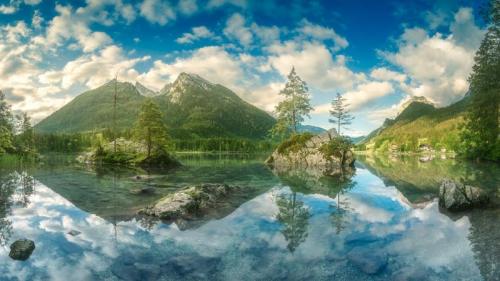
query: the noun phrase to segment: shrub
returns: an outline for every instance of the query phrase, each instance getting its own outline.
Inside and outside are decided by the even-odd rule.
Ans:
[[[308,141],[314,136],[313,134],[306,132],[305,133],[297,134],[292,135],[288,140],[286,140],[278,146],[278,153],[283,154],[285,155],[290,153],[291,152],[296,152],[300,150],[306,143]]]

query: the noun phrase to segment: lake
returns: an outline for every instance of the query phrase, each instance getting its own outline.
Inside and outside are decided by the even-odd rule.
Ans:
[[[500,209],[495,207],[452,215],[440,210],[436,199],[441,179],[446,178],[463,181],[482,187],[495,196],[499,195],[500,167],[495,164],[472,164],[439,156],[435,158],[359,156],[353,173],[330,177],[303,172],[275,173],[262,164],[266,156],[182,154],[178,156],[185,167],[162,174],[154,173],[135,179],[146,172],[137,170],[83,167],[70,161],[49,161],[38,167],[0,167],[0,280],[488,280],[500,280]],[[249,188],[247,193],[231,200],[224,207],[197,220],[164,222],[136,215],[138,210],[183,186],[199,183],[224,183]],[[35,241],[36,249],[26,262],[14,261],[9,256],[9,244],[22,237]],[[146,186],[152,188],[154,194],[135,194],[135,190]]]

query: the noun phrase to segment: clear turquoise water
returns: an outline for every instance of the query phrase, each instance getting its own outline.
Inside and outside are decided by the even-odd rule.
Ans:
[[[441,213],[435,198],[438,186],[433,185],[443,177],[461,177],[485,185],[493,193],[498,191],[498,166],[478,167],[447,159],[423,163],[415,159],[361,159],[352,178],[316,178],[305,175],[276,175],[262,164],[263,157],[242,157],[186,155],[180,157],[186,167],[161,175],[153,175],[146,180],[136,180],[133,176],[144,171],[100,169],[96,170],[71,164],[51,165],[35,168],[0,168],[0,280],[489,280],[500,280],[500,211],[496,208],[455,215]],[[135,216],[137,210],[184,185],[204,182],[221,182],[249,187],[248,196],[233,199],[225,210],[195,222],[162,223]],[[22,263],[8,258],[9,244],[20,238],[35,240],[36,248],[30,259]],[[154,195],[134,195],[129,191],[146,185],[156,187]],[[379,264],[378,272],[370,274],[365,272],[370,264]],[[76,230],[82,233],[74,237],[67,233]]]

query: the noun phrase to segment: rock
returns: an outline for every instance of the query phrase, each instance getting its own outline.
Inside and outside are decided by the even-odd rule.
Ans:
[[[136,188],[138,189],[133,189],[129,192],[132,194],[137,195],[147,195],[154,194],[156,190],[155,188],[150,186],[145,186],[147,187]]]
[[[67,233],[72,236],[76,236],[80,234],[81,234],[81,232],[76,230],[72,230]]]
[[[480,188],[462,184],[446,179],[441,182],[439,194],[439,205],[444,208],[450,211],[462,211],[470,209],[476,207],[481,207],[485,205],[489,202],[489,198],[487,194]]]
[[[350,262],[359,268],[359,269],[368,274],[376,274],[382,271],[386,267],[388,262],[388,258],[387,253],[383,252],[382,250],[363,247],[354,247],[347,255],[347,257]]]
[[[17,260],[25,261],[26,260],[30,257],[35,248],[35,243],[31,240],[25,239],[21,239],[16,241],[10,246],[10,251],[9,255],[12,259]]]
[[[305,169],[312,168],[324,170],[328,174],[345,167],[351,167],[355,160],[352,151],[347,151],[344,156],[344,161],[336,157],[332,157],[328,160],[320,150],[323,144],[327,143],[338,135],[334,128],[318,135],[311,136],[310,139],[302,140],[299,138],[290,142],[294,149],[285,150],[285,152],[279,148],[275,150],[265,163],[274,168],[279,170],[298,169],[296,168]]]
[[[162,219],[171,220],[181,218],[190,218],[197,215],[197,213],[204,209],[212,208],[216,205],[217,201],[228,195],[234,191],[241,188],[234,186],[229,186],[225,184],[201,184],[203,185],[190,186],[169,195],[161,199],[154,205],[141,210],[140,213],[161,218]]]

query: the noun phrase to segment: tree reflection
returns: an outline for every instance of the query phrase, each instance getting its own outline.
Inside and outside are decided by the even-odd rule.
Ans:
[[[289,251],[293,253],[299,245],[305,241],[308,235],[308,220],[310,216],[308,208],[304,206],[303,202],[297,199],[297,195],[295,191],[290,194],[280,194],[277,200],[277,204],[279,211],[277,218],[278,221],[283,224],[282,234],[288,243],[287,247]]]
[[[475,210],[468,216],[471,224],[470,228],[469,237],[476,262],[482,277],[486,281],[495,281],[500,280],[500,223],[500,209],[489,209],[487,210]]]
[[[0,246],[5,246],[7,245],[12,234],[12,222],[7,218],[10,214],[13,205],[18,205],[25,208],[29,203],[29,197],[33,194],[34,188],[34,179],[25,172],[18,173],[14,172],[1,177],[0,178]]]
[[[331,205],[332,211],[331,215],[332,221],[336,230],[337,235],[341,233],[345,229],[348,222],[346,216],[351,210],[348,198],[344,198],[342,197],[345,193],[353,188],[357,184],[352,179],[350,175],[341,174],[335,177],[335,183],[336,187],[332,189],[337,191],[336,196],[336,205]]]

